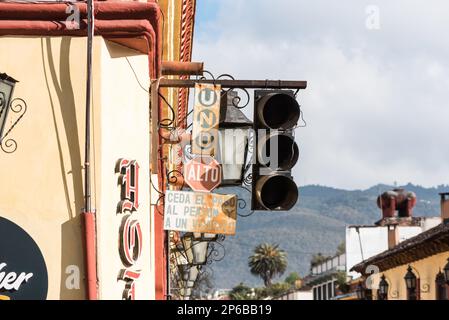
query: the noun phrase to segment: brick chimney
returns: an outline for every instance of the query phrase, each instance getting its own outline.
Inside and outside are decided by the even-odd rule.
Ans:
[[[444,223],[449,223],[449,192],[445,192],[447,193],[440,193],[441,200],[440,205],[441,203],[441,217]]]
[[[387,226],[388,230],[388,248],[389,250],[399,244],[399,229],[397,225],[393,224]]]
[[[416,203],[416,196],[413,192],[409,192],[403,189],[398,188],[391,191],[387,191],[380,195],[377,199],[377,203],[378,207],[382,210],[382,218],[385,219],[397,217],[398,218],[408,218],[412,217],[413,213],[413,208]]]

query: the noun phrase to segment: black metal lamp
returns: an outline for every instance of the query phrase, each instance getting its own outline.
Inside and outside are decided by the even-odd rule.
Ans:
[[[361,282],[357,285],[356,289],[356,293],[358,301],[359,300],[364,300],[366,299],[366,295],[365,288]]]
[[[199,269],[198,266],[195,266],[183,265],[182,275],[183,281],[187,282],[188,286],[189,287],[193,287],[193,283],[191,286],[188,285],[195,282],[197,278],[199,273]]]
[[[209,241],[199,241],[194,239],[193,233],[187,233],[181,238],[184,248],[185,253],[189,264],[194,266],[206,264],[207,260],[207,256]]]
[[[379,299],[382,300],[386,300],[388,297],[388,293],[389,285],[386,279],[385,275],[382,275],[381,280],[379,284]]]
[[[411,266],[409,266],[407,270],[407,272],[404,278],[404,281],[405,279],[407,289],[411,291],[415,291],[416,290],[417,282],[417,278],[415,274],[414,274]]]
[[[220,110],[219,137],[220,154],[219,159],[222,165],[223,175],[222,186],[239,185],[242,183],[248,147],[249,134],[253,124],[237,106],[240,101],[236,91],[228,91],[225,98],[222,102]]]
[[[445,266],[443,270],[444,271],[444,275],[446,283],[447,284],[449,284],[449,259],[448,257],[448,261],[447,259],[448,263]]]
[[[180,291],[181,296],[185,299],[183,300],[188,300],[192,293],[192,289],[190,288],[181,288]]]
[[[440,270],[435,279],[435,283],[440,286],[444,287],[446,284],[445,275],[440,271],[442,270]]]
[[[4,73],[0,73],[0,144],[3,137],[4,130],[10,107],[9,109],[15,85],[18,81]]]
[[[216,241],[218,238],[218,234],[204,233],[193,233],[193,240],[198,241]]]

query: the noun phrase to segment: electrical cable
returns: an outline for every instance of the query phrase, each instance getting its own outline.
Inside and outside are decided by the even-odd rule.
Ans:
[[[125,58],[129,65],[134,75],[137,82],[142,89],[147,93],[149,93],[149,89],[146,89],[142,84],[139,79],[135,70],[128,58],[129,57],[125,57]]]

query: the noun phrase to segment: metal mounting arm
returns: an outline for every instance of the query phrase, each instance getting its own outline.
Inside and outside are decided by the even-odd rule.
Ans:
[[[241,80],[219,79],[202,79],[198,80],[194,79],[161,79],[158,87],[167,88],[193,88],[197,82],[215,84],[220,85],[224,88],[237,88],[256,89],[260,88],[273,89],[306,89],[307,85],[307,81],[276,80]]]

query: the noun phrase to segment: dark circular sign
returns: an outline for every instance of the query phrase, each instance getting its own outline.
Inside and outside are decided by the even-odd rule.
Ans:
[[[19,226],[5,218],[0,217],[0,300],[46,300],[48,289],[48,277],[47,268],[42,254],[38,246],[28,233]]]

